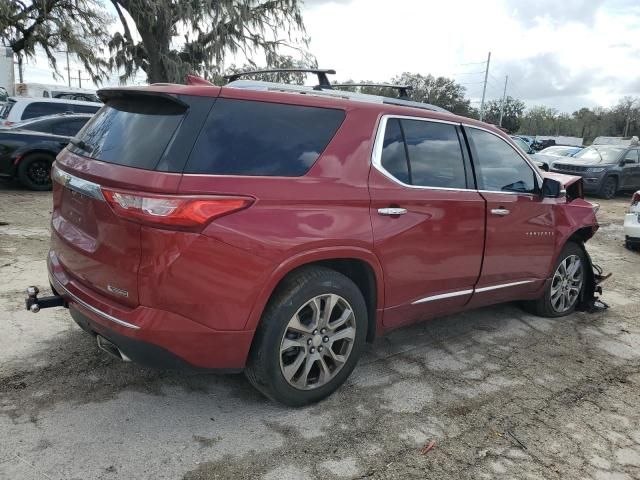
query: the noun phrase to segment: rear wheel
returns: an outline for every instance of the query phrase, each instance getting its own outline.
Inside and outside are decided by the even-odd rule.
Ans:
[[[615,197],[617,190],[617,178],[610,176],[605,179],[600,191],[600,196],[606,199],[611,199]]]
[[[525,308],[535,314],[546,317],[559,317],[567,315],[573,312],[579,299],[585,284],[587,263],[583,249],[575,243],[569,242],[564,247],[556,262],[553,275],[545,290],[544,295],[537,300],[525,303]]]
[[[250,382],[267,397],[291,406],[300,406],[319,401],[328,396],[340,386],[352,372],[364,347],[368,325],[366,304],[358,287],[347,277],[335,271],[321,267],[312,267],[299,270],[286,279],[268,304],[256,334],[245,373]]]
[[[17,175],[18,179],[22,185],[31,190],[36,190],[41,191],[46,190],[50,190],[52,185],[51,178],[51,168],[54,158],[48,154],[36,153],[27,156],[20,161],[18,168]]]

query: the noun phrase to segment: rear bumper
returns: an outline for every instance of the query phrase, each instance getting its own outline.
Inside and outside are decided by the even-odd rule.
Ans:
[[[131,359],[147,365],[168,368],[187,366],[198,368],[234,371],[242,369],[245,365],[254,331],[230,331],[214,330],[172,312],[141,306],[132,309],[121,306],[95,292],[91,291],[68,276],[57,260],[54,253],[50,252],[48,259],[49,279],[54,290],[68,302],[72,317],[85,330],[101,335],[116,345]]]

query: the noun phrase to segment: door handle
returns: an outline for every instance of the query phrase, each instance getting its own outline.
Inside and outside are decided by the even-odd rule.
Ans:
[[[510,210],[503,208],[498,208],[496,209],[491,209],[491,213],[494,215],[501,216],[505,216],[510,214]]]
[[[381,215],[389,216],[402,215],[407,213],[407,210],[403,208],[393,207],[390,207],[386,208],[379,208],[377,212]]]

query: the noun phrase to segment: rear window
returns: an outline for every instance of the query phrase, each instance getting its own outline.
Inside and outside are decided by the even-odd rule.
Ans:
[[[218,99],[208,117],[198,138],[185,168],[185,173],[196,173],[226,175],[286,176],[302,176],[310,169],[335,134],[345,117],[344,111],[332,109],[241,100]]]
[[[143,98],[121,98],[112,100],[96,114],[81,132],[79,138],[73,142],[71,149],[78,154],[105,162],[149,170],[155,169],[182,120],[187,107],[177,102],[161,97],[155,97],[151,100]]]

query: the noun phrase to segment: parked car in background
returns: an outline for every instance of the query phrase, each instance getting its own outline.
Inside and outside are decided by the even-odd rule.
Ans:
[[[99,92],[106,105],[58,156],[51,175],[54,179],[51,247],[47,262],[54,295],[42,308],[35,288],[30,288],[27,308],[36,311],[47,306],[67,306],[73,319],[95,338],[102,349],[121,359],[174,367],[185,364],[208,369],[244,370],[251,383],[268,397],[290,405],[303,405],[325,398],[347,380],[366,344],[386,331],[429,318],[500,302],[522,300],[536,314],[557,318],[571,313],[582,298],[593,298],[594,276],[584,244],[598,229],[594,206],[583,199],[580,178],[540,172],[503,132],[487,124],[448,113],[437,107],[405,100],[301,86],[239,80],[219,88],[197,78],[196,84],[104,89]]]
[[[74,87],[70,87],[65,85],[52,85],[36,83],[16,83],[15,88],[16,96],[39,98],[37,97],[79,100],[102,103],[96,95],[96,91],[92,89],[86,89]]]
[[[87,114],[61,114],[52,116],[43,117],[19,123],[7,128],[0,129],[0,177],[13,179],[17,178],[22,185],[33,190],[47,190],[51,188],[50,169],[56,156],[78,132],[93,115]]]
[[[10,126],[14,124],[28,119],[61,113],[83,113],[94,114],[102,107],[101,103],[90,102],[75,100],[70,100],[46,98],[10,97],[0,110],[0,126]]]
[[[625,215],[624,226],[625,244],[627,248],[635,250],[640,249],[640,189],[633,194],[628,213]]]
[[[540,169],[544,171],[549,171],[549,166],[551,161],[555,159],[555,157],[549,157],[542,155],[538,154],[533,148],[526,140],[519,136],[511,136],[511,138],[516,145],[521,148],[524,153],[528,154],[531,159],[536,166]]]
[[[553,162],[559,158],[566,156],[572,156],[581,150],[581,147],[562,146],[550,146],[538,152],[534,151],[531,155],[533,162],[540,168],[545,171],[549,171]]]
[[[555,146],[548,147],[538,152],[538,154],[543,155],[558,157],[572,157],[583,149],[583,147],[567,146],[563,146],[557,145]]]
[[[592,193],[608,199],[613,198],[619,190],[635,190],[640,188],[640,145],[636,137],[626,145],[593,145],[582,150],[573,157],[562,158],[554,161],[551,166],[551,171],[561,173],[581,176],[583,179],[585,192]]]

